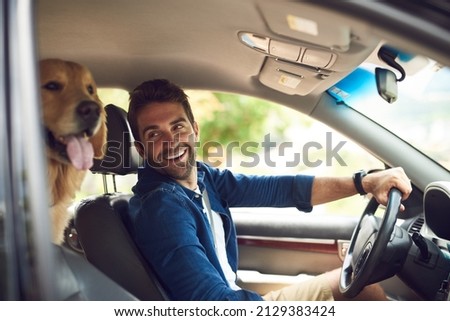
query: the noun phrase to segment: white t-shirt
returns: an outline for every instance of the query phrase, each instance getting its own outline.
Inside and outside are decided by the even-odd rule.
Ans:
[[[216,251],[221,267],[230,287],[234,290],[239,290],[240,288],[236,283],[236,275],[229,264],[226,252],[225,240],[225,236],[223,224],[222,220],[219,214],[211,209],[209,212],[204,197],[202,197],[203,203],[204,213],[207,217],[210,224],[211,229],[213,232],[214,240]],[[198,186],[195,192],[201,194]]]

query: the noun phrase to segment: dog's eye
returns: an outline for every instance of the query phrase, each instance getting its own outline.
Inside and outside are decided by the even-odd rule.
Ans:
[[[90,95],[91,93],[91,95],[94,94],[94,87],[92,85],[88,85],[87,88],[87,89]]]
[[[42,87],[48,90],[55,91],[62,89],[62,85],[60,83],[53,81],[47,83]]]

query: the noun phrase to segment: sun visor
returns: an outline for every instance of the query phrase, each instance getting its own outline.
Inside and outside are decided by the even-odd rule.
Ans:
[[[279,35],[321,46],[338,51],[344,52],[349,49],[351,41],[351,28],[343,22],[341,23],[332,15],[328,18],[324,17],[327,13],[321,10],[319,11],[307,3],[301,2],[295,7],[291,2],[285,3],[281,3],[277,1],[268,1],[260,4],[260,10],[267,24],[271,31]]]

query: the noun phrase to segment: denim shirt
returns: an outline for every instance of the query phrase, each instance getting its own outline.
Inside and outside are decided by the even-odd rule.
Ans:
[[[182,186],[170,178],[161,174],[147,166],[139,170],[137,183],[133,188],[134,196],[131,198],[129,212],[131,224],[130,231],[143,255],[154,269],[170,299],[175,300],[263,300],[259,294],[244,289],[234,290],[230,288],[221,267],[214,248],[214,240],[208,220],[203,210],[202,196]],[[227,170],[218,170],[198,161],[198,185],[201,191],[207,189],[211,208],[221,216],[224,228],[227,257],[232,270],[236,273],[238,266],[238,252],[236,230],[229,209],[231,207],[295,207],[308,213],[312,208],[310,201],[313,177],[301,175],[293,176],[250,176],[235,174]]]

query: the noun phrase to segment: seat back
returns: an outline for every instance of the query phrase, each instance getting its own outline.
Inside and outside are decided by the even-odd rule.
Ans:
[[[54,245],[53,248],[57,265],[57,269],[54,270],[55,274],[53,276],[56,286],[56,290],[54,294],[54,300],[58,300],[76,301],[80,300],[99,301],[134,301],[139,300],[115,282],[78,254],[67,248],[68,247]]]
[[[136,174],[142,162],[140,157],[133,145],[134,140],[127,118],[127,113],[123,108],[110,104],[105,106],[107,126],[108,130],[107,137],[107,144],[105,154],[103,159],[94,159],[94,163],[90,170],[92,173],[96,173],[104,175],[123,175]]]
[[[93,265],[135,296],[141,300],[167,300],[168,298],[151,267],[143,257],[134,242],[127,229],[128,212],[128,202],[132,195],[116,192],[110,193],[106,191],[103,195],[92,197],[82,201],[75,211],[74,225],[85,256]],[[114,105],[107,105],[105,109],[107,114],[108,134],[108,142],[106,154],[103,160],[96,160],[91,171],[104,175],[122,175],[135,174],[140,163],[139,156],[132,145],[132,136],[124,110]]]

